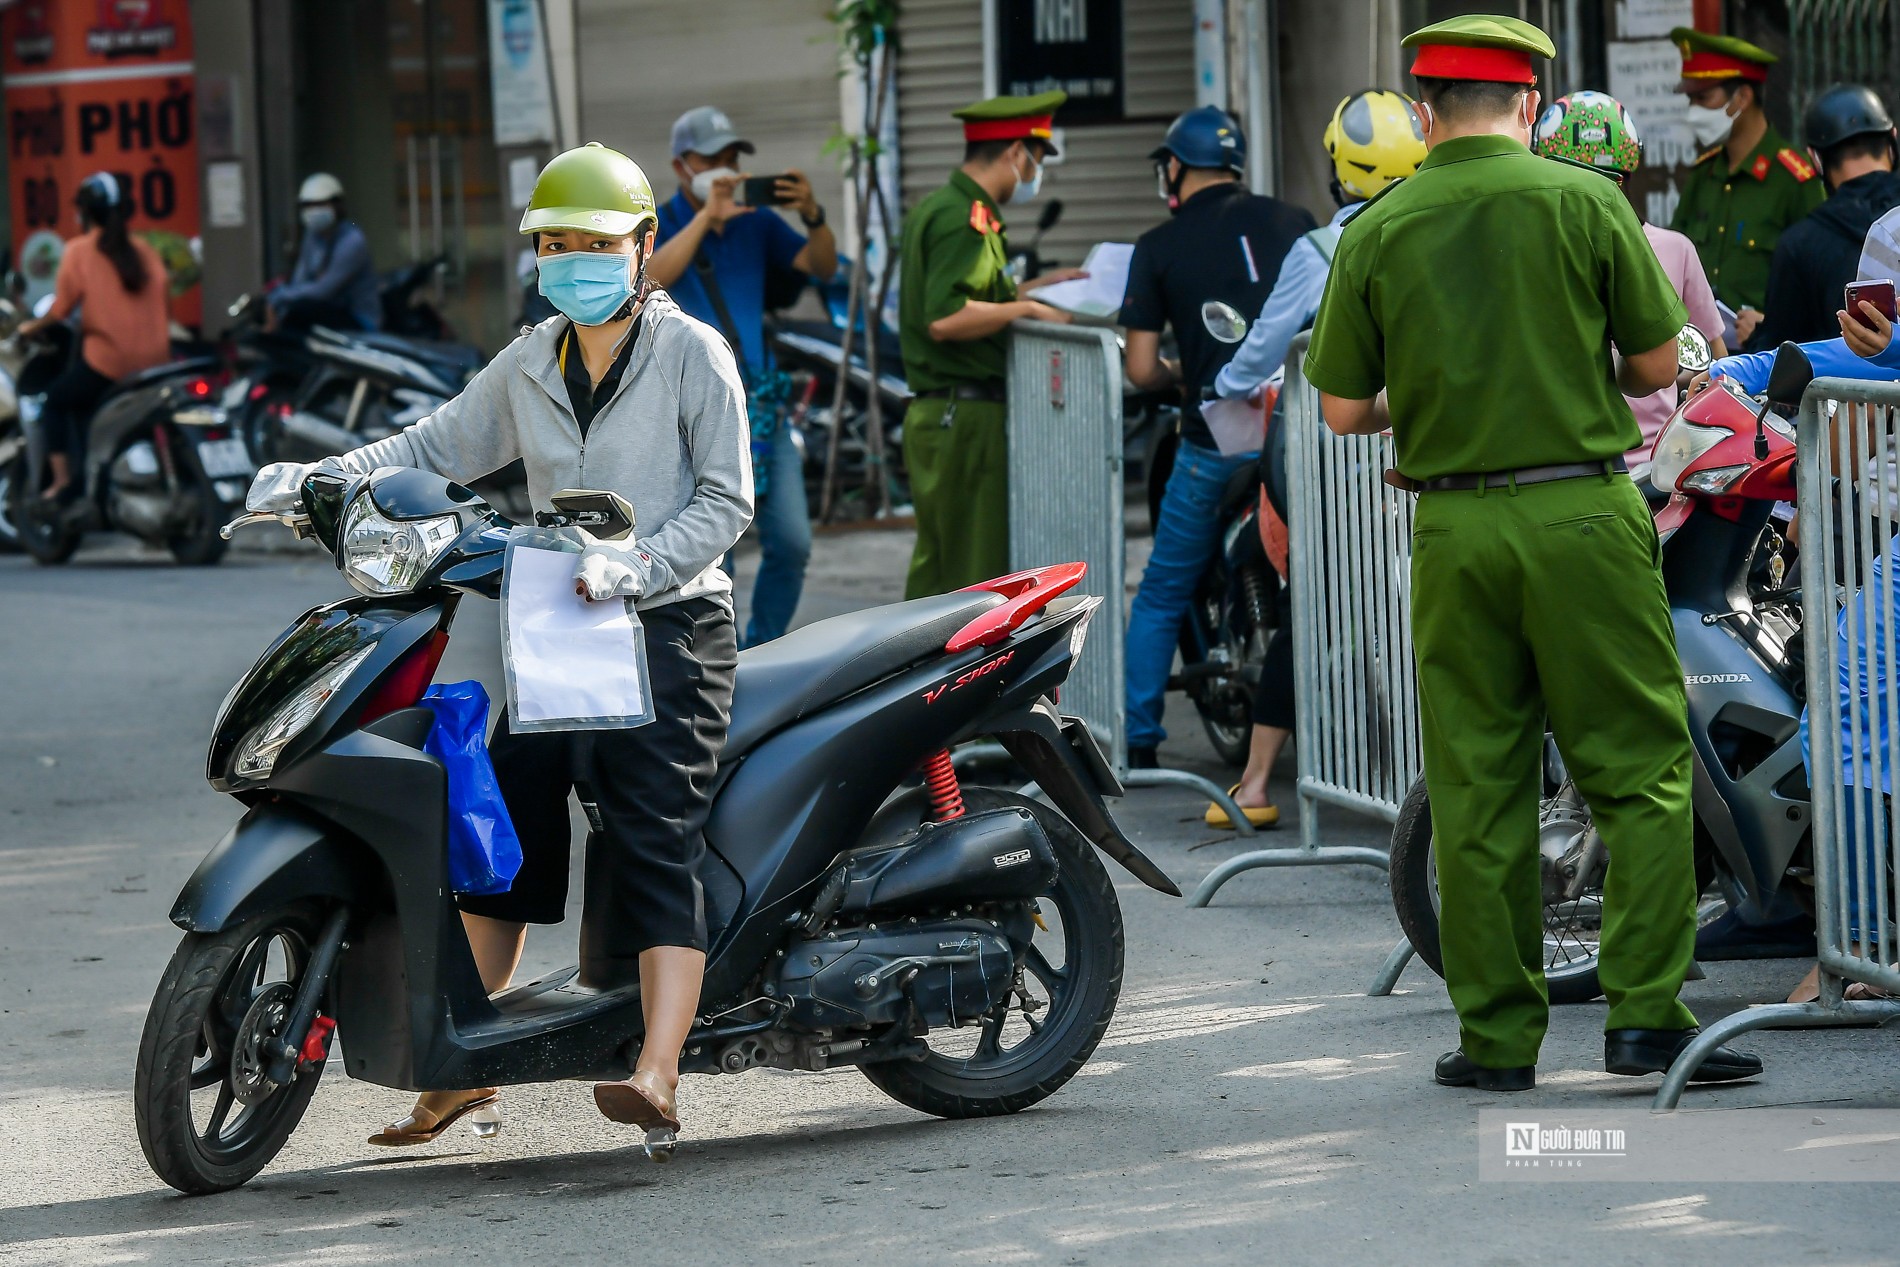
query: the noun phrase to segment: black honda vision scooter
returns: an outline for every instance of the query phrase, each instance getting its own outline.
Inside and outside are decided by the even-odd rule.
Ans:
[[[703,872],[710,951],[699,1019],[684,1048],[683,1069],[707,1073],[856,1066],[887,1095],[926,1113],[955,1118],[1014,1113],[1053,1093],[1081,1068],[1106,1030],[1120,990],[1124,944],[1118,901],[1097,847],[1151,887],[1178,897],[1177,887],[1124,837],[1102,804],[1121,787],[1085,726],[1054,707],[1101,599],[1068,594],[1085,569],[1071,563],[815,624],[740,656],[731,728],[716,781]],[[281,520],[325,543],[360,594],[305,613],[230,692],[214,725],[207,777],[249,809],[186,883],[171,916],[187,932],[160,982],[144,1029],[136,1075],[136,1122],[146,1157],[160,1179],[189,1194],[241,1186],[276,1155],[307,1107],[336,1036],[350,1077],[408,1090],[626,1077],[640,1053],[642,1026],[638,986],[597,992],[577,986],[573,967],[489,997],[481,987],[449,889],[445,768],[422,750],[434,716],[416,703],[435,671],[462,594],[498,596],[509,525],[468,490],[422,471],[385,469],[367,478],[312,474],[302,488],[304,512]],[[1053,804],[957,782],[948,747],[984,735],[1001,740]],[[648,1154],[668,1157],[673,1137],[652,1132]]]

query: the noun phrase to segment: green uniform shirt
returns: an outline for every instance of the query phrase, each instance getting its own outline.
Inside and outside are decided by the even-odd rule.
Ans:
[[[1005,227],[993,199],[970,177],[960,170],[953,172],[948,183],[921,200],[906,219],[902,233],[899,326],[907,384],[913,392],[937,392],[963,384],[999,384],[1005,376],[1007,332],[972,341],[934,341],[927,332],[931,323],[959,311],[967,301],[1010,302],[1018,298],[1015,283],[1009,274]]]
[[[1388,188],[1345,226],[1303,367],[1306,378],[1329,395],[1364,400],[1387,388],[1400,470],[1413,479],[1615,458],[1640,443],[1640,431],[1614,380],[1611,343],[1640,353],[1672,340],[1688,316],[1617,184],[1593,171],[1536,157],[1520,143],[1498,135],[1448,139],[1431,150],[1415,176]]]
[[[1815,174],[1805,158],[1771,127],[1734,172],[1728,169],[1725,150],[1719,146],[1704,154],[1686,176],[1670,227],[1692,239],[1716,296],[1737,311],[1747,306],[1761,310],[1765,301],[1771,258],[1782,231],[1820,205],[1826,197],[1824,182]]]

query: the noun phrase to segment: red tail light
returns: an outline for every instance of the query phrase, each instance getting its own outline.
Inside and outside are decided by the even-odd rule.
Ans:
[[[205,378],[196,378],[189,385],[189,391],[193,396],[201,398],[209,397],[213,390],[211,382]]]
[[[264,383],[253,384],[249,391],[247,398],[250,401],[255,401],[261,399],[269,393],[269,386]]]
[[[414,705],[431,682],[447,645],[449,635],[438,629],[431,637],[414,648],[387,676],[366,703],[358,719],[358,725],[365,725],[378,718]]]

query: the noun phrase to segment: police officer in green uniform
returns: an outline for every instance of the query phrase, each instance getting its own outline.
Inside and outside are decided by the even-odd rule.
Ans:
[[[1412,620],[1439,892],[1443,973],[1460,1020],[1461,1047],[1438,1060],[1437,1082],[1500,1091],[1529,1089],[1548,1018],[1539,835],[1542,741],[1548,722],[1608,849],[1599,976],[1610,1004],[1604,1057],[1610,1073],[1663,1071],[1697,1031],[1677,992],[1691,963],[1696,902],[1685,698],[1651,519],[1620,458],[1640,437],[1624,394],[1641,397],[1672,383],[1684,310],[1616,183],[1587,168],[1535,157],[1527,147],[1539,109],[1531,58],[1555,52],[1541,30],[1513,18],[1469,15],[1412,34],[1427,155],[1416,176],[1388,188],[1345,226],[1304,367],[1335,433],[1394,433],[1397,467],[1390,480],[1418,492],[1412,559]],[[1698,1072],[1702,1079],[1752,1077],[1761,1062],[1723,1047]]]
[[[1765,303],[1771,259],[1781,232],[1825,200],[1825,188],[1809,161],[1770,126],[1762,108],[1762,92],[1775,56],[1744,40],[1678,27],[1669,35],[1683,55],[1680,89],[1687,99],[1687,122],[1702,152],[1685,180],[1670,227],[1692,239],[1716,296],[1737,313],[1737,335],[1745,344],[1758,323]]]
[[[1018,317],[1067,322],[1067,314],[1018,294],[1080,273],[1059,269],[1020,286],[1010,277],[1002,205],[1032,200],[1040,186],[1043,161],[1054,154],[1051,118],[1067,94],[1059,92],[992,98],[953,112],[964,123],[965,159],[946,184],[921,200],[905,219],[901,250],[900,333],[906,377],[914,396],[904,418],[904,447],[918,534],[905,590],[909,599],[951,591],[1009,571],[1005,383],[1007,325]]]

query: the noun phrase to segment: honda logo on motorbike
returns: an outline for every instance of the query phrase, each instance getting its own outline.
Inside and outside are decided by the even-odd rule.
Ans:
[[[1753,683],[1751,675],[1740,673],[1730,674],[1698,674],[1685,676],[1685,685],[1701,685]]]

